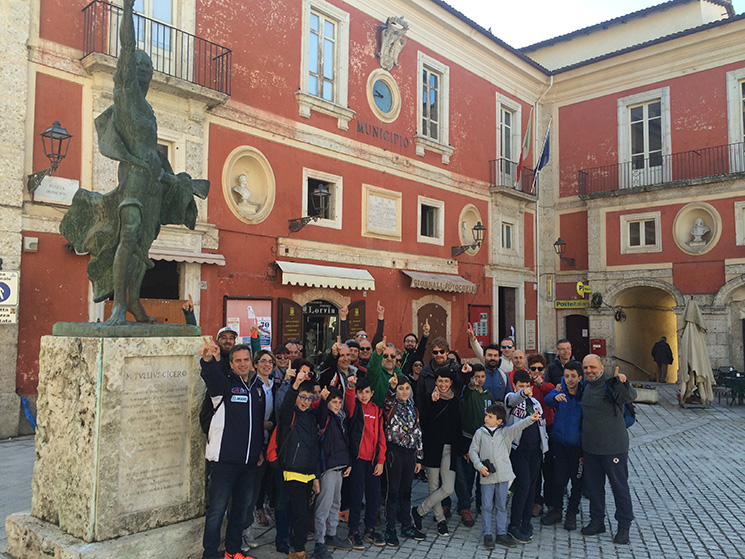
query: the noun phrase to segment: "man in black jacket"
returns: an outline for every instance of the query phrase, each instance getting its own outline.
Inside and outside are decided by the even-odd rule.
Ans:
[[[563,338],[558,340],[556,344],[557,356],[552,364],[551,362],[545,372],[544,380],[556,386],[559,386],[563,377],[564,367],[569,361],[573,359],[572,354],[572,346],[568,339]]]
[[[673,356],[672,351],[664,336],[662,336],[658,342],[652,347],[651,354],[658,367],[656,382],[666,382],[668,365],[673,363]]]
[[[199,351],[201,358],[201,374],[216,410],[211,420],[206,449],[206,458],[211,464],[209,487],[210,501],[206,512],[203,542],[203,559],[223,559],[219,552],[221,524],[232,498],[225,539],[225,557],[244,559],[241,550],[241,536],[249,503],[252,499],[257,465],[263,460],[264,418],[266,399],[260,380],[252,374],[250,346],[242,344],[233,346],[229,355],[231,369],[226,376],[222,369],[219,347],[208,338],[204,338],[205,344]]]

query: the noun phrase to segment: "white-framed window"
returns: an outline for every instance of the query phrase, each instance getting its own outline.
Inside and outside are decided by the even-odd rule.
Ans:
[[[745,68],[740,68],[726,73],[726,83],[728,115],[728,135],[730,172],[740,172],[745,171],[745,150],[743,146],[745,142]]]
[[[513,223],[503,222],[501,224],[501,245],[503,249],[509,250],[513,250]]]
[[[736,245],[745,245],[745,201],[738,201],[734,203],[735,226],[736,240]]]
[[[296,94],[300,116],[310,118],[312,110],[338,118],[339,129],[347,130],[349,122],[355,113],[348,108],[349,40],[349,14],[324,0],[303,0],[302,18],[301,87]]]
[[[418,202],[417,241],[420,242],[440,245],[444,245],[444,213],[445,207],[443,201],[431,199],[423,196],[418,196]]]
[[[316,221],[311,221],[308,225],[315,225],[341,230],[342,224],[343,177],[320,171],[304,168],[303,173],[302,196],[302,215],[305,216],[313,215],[317,212],[313,205],[312,198],[312,193],[315,188],[323,184],[330,192],[328,207],[323,212],[320,219]]]
[[[664,182],[671,180],[671,171],[668,157],[671,152],[670,94],[669,87],[665,87],[617,99],[619,178],[619,188],[628,188]]]
[[[496,113],[498,118],[497,141],[497,163],[495,179],[500,186],[514,187],[518,162],[519,162],[522,141],[521,134],[522,117],[520,104],[498,93],[496,93]]]
[[[621,253],[625,254],[659,252],[662,250],[661,233],[660,222],[661,224],[661,213],[659,212],[651,212],[622,215],[620,218],[621,236]]]
[[[419,51],[417,61],[417,132],[414,138],[417,155],[424,156],[426,149],[440,154],[443,163],[447,165],[454,150],[449,144],[449,67]]]

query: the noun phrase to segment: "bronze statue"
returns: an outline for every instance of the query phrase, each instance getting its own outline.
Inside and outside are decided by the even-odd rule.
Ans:
[[[168,161],[157,149],[157,123],[153,110],[145,98],[153,75],[153,65],[147,53],[135,49],[136,41],[132,9],[134,0],[124,0],[124,11],[120,26],[121,47],[114,78],[114,104],[95,119],[101,154],[118,161],[118,187],[105,195],[81,189],[75,195],[70,209],[60,224],[60,231],[73,245],[78,252],[89,252],[92,256],[87,273],[93,285],[93,295],[96,302],[107,300],[113,293],[113,309],[107,324],[125,324],[127,310],[140,322],[155,322],[146,313],[139,300],[140,290],[145,271],[154,265],[147,255],[163,224],[182,224],[194,230],[198,211],[193,195],[206,198],[210,183],[205,180],[193,180],[186,172],[175,175]]]

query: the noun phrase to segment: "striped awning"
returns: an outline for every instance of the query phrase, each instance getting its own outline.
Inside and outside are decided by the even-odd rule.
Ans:
[[[443,274],[419,272],[404,270],[402,272],[411,278],[411,287],[430,290],[460,293],[477,293],[477,285],[460,276]]]
[[[362,290],[375,290],[375,281],[371,274],[366,270],[290,262],[276,261],[276,263],[282,271],[282,285],[298,285],[302,286]]]

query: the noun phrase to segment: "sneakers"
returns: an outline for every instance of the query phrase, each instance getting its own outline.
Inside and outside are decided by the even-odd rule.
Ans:
[[[325,544],[328,549],[335,549],[339,550],[348,551],[353,549],[352,545],[349,542],[338,537],[338,535],[331,536],[327,535],[325,538]]]
[[[339,514],[338,515],[339,521],[342,522],[347,523],[349,519],[349,511],[350,510],[346,509],[344,510],[340,510]]]
[[[358,531],[352,534],[350,533],[347,539],[347,541],[354,550],[364,550],[365,548],[364,543]]]
[[[448,528],[447,523],[445,520],[441,520],[443,521],[438,522],[437,527],[438,535],[441,536],[450,536]]]
[[[553,525],[561,522],[562,518],[562,509],[558,508],[551,508],[541,519],[541,524],[547,526]]]
[[[413,539],[416,541],[423,541],[426,539],[426,535],[422,532],[413,525],[405,528],[402,528],[401,535],[408,538]]]
[[[314,557],[317,559],[333,559],[333,555],[327,549],[326,545],[316,543],[314,550]]]
[[[474,526],[474,521],[473,516],[470,510],[461,510],[460,513],[461,518],[463,523],[465,527],[470,527]]]
[[[569,531],[576,530],[577,527],[576,512],[567,511],[564,524],[564,529]]]
[[[385,547],[386,542],[381,535],[373,530],[366,530],[363,538],[363,542],[371,544],[378,547]]]
[[[517,547],[517,542],[513,537],[508,534],[501,534],[496,537],[496,543],[509,548],[513,548]]]
[[[533,528],[532,523],[527,523],[529,524],[524,524],[521,526],[521,530],[528,538],[528,539],[532,541],[533,533]]]
[[[515,526],[508,527],[508,535],[512,537],[517,543],[525,544],[530,543],[530,537]]]
[[[422,519],[423,517],[418,513],[417,508],[418,507],[412,507],[411,514],[414,526],[417,530],[421,532],[422,530]]]
[[[385,534],[385,545],[392,547],[399,547],[400,543],[396,533],[395,529],[393,530],[387,530]]]
[[[624,545],[629,544],[629,528],[623,528],[619,527],[613,541],[615,544]]]
[[[231,554],[226,551],[224,555],[224,559],[253,559],[251,557],[240,552],[233,554]]]
[[[241,549],[242,552],[247,552],[251,549],[258,547],[258,543],[255,539],[253,535],[250,527],[243,530],[242,534]]]
[[[600,523],[593,523],[592,520],[589,524],[581,529],[581,534],[584,536],[588,536],[600,534],[605,533],[606,530],[604,524]]]
[[[303,551],[298,552],[291,549],[288,555],[288,559],[306,559],[306,553],[307,552]]]
[[[486,550],[493,550],[495,546],[494,536],[491,534],[484,535],[483,543]]]

